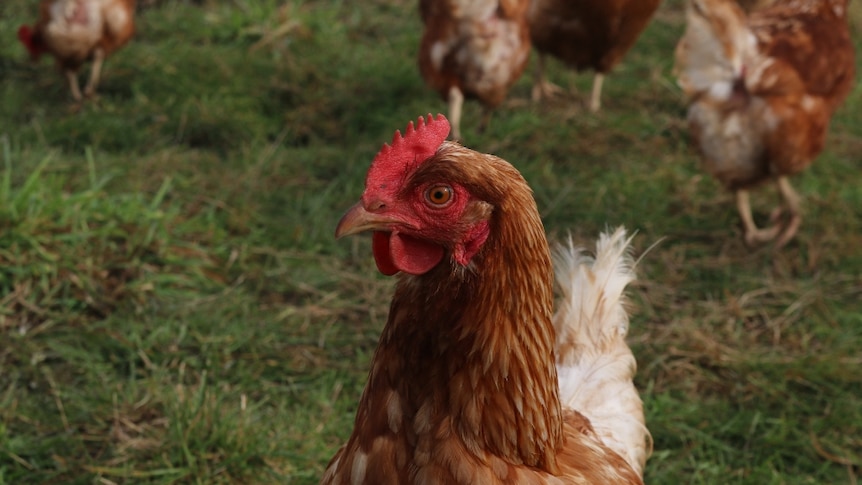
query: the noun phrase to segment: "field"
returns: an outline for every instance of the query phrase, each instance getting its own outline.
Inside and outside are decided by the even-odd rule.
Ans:
[[[75,110],[64,79],[47,59],[31,64],[13,34],[20,24],[35,20],[36,0],[0,1],[0,126],[0,484],[229,483],[315,484],[331,456],[349,434],[377,337],[385,320],[393,281],[376,272],[367,236],[334,241],[337,218],[360,196],[368,164],[383,142],[411,119],[446,107],[423,83],[415,63],[421,25],[414,1],[139,1],[138,34],[130,45],[106,62],[99,100]],[[673,48],[683,29],[682,1],[667,0],[642,38],[605,84],[603,111],[593,116],[582,107],[592,78],[551,63],[550,78],[573,93],[551,103],[531,103],[531,66],[482,134],[476,130],[481,108],[470,102],[464,112],[465,145],[506,158],[521,170],[532,186],[551,240],[566,236],[588,245],[603,228],[621,225],[637,231],[638,281],[631,286],[631,344],[639,364],[637,380],[656,447],[645,472],[648,484],[801,484],[856,483],[862,464],[862,90],[858,86],[833,120],[826,150],[810,168],[792,181],[804,198],[805,219],[798,237],[783,249],[745,247],[732,196],[700,170],[685,127],[682,95],[671,74]],[[756,218],[764,224],[777,196],[768,186],[754,195]],[[855,1],[854,39],[862,52],[862,16]]]

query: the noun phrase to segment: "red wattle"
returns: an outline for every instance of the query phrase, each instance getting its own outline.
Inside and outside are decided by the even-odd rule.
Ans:
[[[400,271],[413,275],[420,275],[429,271],[443,259],[444,251],[442,246],[403,234],[375,231],[373,235],[372,247],[377,267],[384,275],[392,275]]]
[[[403,234],[397,233],[393,233],[390,238],[390,254],[397,267],[402,271],[412,275],[420,275],[429,271],[441,261],[444,255],[443,247],[438,244],[429,242]]]
[[[378,231],[373,231],[372,250],[378,270],[383,274],[389,276],[396,274],[399,270],[392,259],[390,253],[390,237],[391,233]]]

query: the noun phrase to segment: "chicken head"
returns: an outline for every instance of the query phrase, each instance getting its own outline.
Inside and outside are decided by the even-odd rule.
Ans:
[[[436,119],[429,115],[427,121],[420,117],[416,126],[409,122],[404,136],[397,130],[391,145],[384,145],[373,161],[366,180],[366,188],[359,202],[347,211],[336,228],[336,238],[368,230],[373,231],[373,253],[379,270],[388,276],[401,271],[409,274],[418,275],[428,272],[449,254],[455,263],[466,267],[487,238],[492,205],[475,196],[468,181],[451,179],[445,163],[429,164],[423,163],[435,157],[446,157],[442,147],[453,142],[444,142],[451,129],[446,117],[438,114]],[[454,159],[449,163],[460,163]]]

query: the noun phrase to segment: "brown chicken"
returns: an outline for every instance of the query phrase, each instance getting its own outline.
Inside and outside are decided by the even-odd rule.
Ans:
[[[373,253],[379,270],[388,275],[400,273],[387,322],[374,355],[368,382],[359,403],[353,433],[332,459],[323,477],[322,484],[383,484],[444,483],[451,484],[640,483],[648,449],[648,437],[640,398],[632,382],[636,364],[627,343],[628,317],[622,303],[624,287],[635,277],[624,229],[600,238],[594,259],[569,245],[559,248],[555,264],[562,300],[554,316],[552,257],[532,192],[518,171],[506,161],[445,141],[450,129],[445,117],[409,125],[404,138],[397,132],[391,146],[385,145],[370,166],[362,199],[343,216],[336,230],[336,237],[373,230]]]
[[[92,61],[92,68],[89,80],[82,95],[89,97],[94,95],[100,79],[102,65],[106,57],[127,43],[134,33],[135,0],[44,0],[40,3],[38,20],[34,26],[25,25],[20,27],[18,33],[19,40],[24,44],[33,59],[37,60],[45,53],[52,55],[67,78],[74,99],[78,101],[83,99],[78,80],[78,71],[85,62]]]
[[[733,0],[691,0],[687,9],[687,29],[676,50],[676,70],[680,84],[689,101],[688,118],[694,144],[699,148],[704,168],[735,194],[747,244],[753,245],[774,240],[777,247],[784,245],[795,235],[801,222],[800,199],[789,183],[788,176],[803,171],[823,149],[831,116],[853,87],[855,60],[847,22],[847,0],[788,0],[754,11],[747,16]],[[758,229],[753,220],[748,190],[767,180],[775,180],[783,202],[772,214],[770,227]]]
[[[440,94],[448,103],[453,138],[461,139],[460,122],[464,97],[477,99],[485,106],[480,130],[487,126],[491,111],[505,99],[509,89],[524,71],[529,57],[530,43],[526,16],[529,0],[420,0],[419,7],[424,26],[419,53],[419,65],[421,74],[429,86]]]
[[[601,105],[601,91],[604,78],[634,44],[659,6],[661,0],[532,0],[528,16],[532,44],[539,53],[533,90],[533,99],[537,100],[550,95],[560,89],[546,81],[544,70],[544,54],[550,54],[576,70],[593,69],[595,74],[589,105],[591,112],[597,112]]]

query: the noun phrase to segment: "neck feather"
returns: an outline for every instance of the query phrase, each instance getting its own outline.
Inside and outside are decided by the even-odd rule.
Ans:
[[[388,320],[375,355],[368,384],[360,404],[354,436],[361,435],[360,427],[404,433],[407,445],[421,445],[423,435],[451,433],[473,454],[490,453],[512,464],[525,464],[554,472],[557,466],[554,458],[560,446],[562,423],[554,355],[553,304],[553,273],[544,229],[526,183],[517,190],[507,192],[504,202],[496,204],[491,222],[491,235],[468,268],[443,263],[423,276],[403,276],[398,285]],[[374,420],[373,413],[387,415]]]

